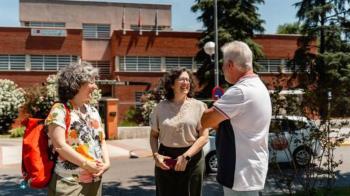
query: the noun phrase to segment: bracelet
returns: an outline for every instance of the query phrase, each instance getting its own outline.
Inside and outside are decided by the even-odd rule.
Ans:
[[[81,168],[85,169],[85,168],[87,165],[88,160],[86,160],[82,163]]]

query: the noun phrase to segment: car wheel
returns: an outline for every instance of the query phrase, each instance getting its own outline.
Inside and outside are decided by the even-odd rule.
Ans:
[[[205,159],[206,165],[206,172],[209,173],[215,173],[217,172],[217,168],[218,166],[216,153],[217,152],[213,151],[209,153],[208,154]]]
[[[299,147],[294,151],[293,155],[293,159],[296,165],[300,167],[304,167],[308,165],[310,163],[312,154],[311,153],[310,149],[308,147],[302,146],[303,147]]]

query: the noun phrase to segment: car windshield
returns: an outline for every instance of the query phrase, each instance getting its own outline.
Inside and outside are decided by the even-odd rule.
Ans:
[[[309,126],[307,122],[298,120],[284,119],[273,119],[271,120],[270,129],[270,133],[278,133],[287,132],[291,133],[296,131],[297,130],[305,129]]]

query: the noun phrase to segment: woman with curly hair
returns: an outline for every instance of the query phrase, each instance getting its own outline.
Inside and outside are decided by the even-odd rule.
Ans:
[[[180,196],[198,196],[202,194],[202,187],[204,168],[204,161],[202,147],[208,142],[208,130],[201,127],[200,120],[203,113],[206,108],[205,104],[193,98],[193,93],[194,87],[191,72],[185,69],[178,69],[166,74],[164,78],[163,85],[165,92],[165,99],[158,104],[152,112],[150,120],[151,128],[150,143],[155,163],[156,192],[158,196],[169,196],[173,195]]]
[[[53,146],[53,149],[59,154],[56,164],[53,176],[49,184],[48,191],[48,195],[101,195],[101,179],[102,175],[110,166],[110,162],[105,139],[104,131],[101,125],[101,119],[97,110],[89,104],[93,92],[97,87],[95,83],[95,79],[98,75],[98,70],[88,63],[83,62],[70,64],[58,73],[58,94],[60,102],[55,104],[52,108],[45,122],[48,127],[48,135]],[[70,123],[68,130],[66,126],[66,115],[69,115]],[[65,110],[68,108],[69,113]]]

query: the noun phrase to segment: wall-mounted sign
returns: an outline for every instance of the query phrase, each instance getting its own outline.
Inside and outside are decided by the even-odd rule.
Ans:
[[[67,33],[65,29],[52,29],[36,28],[32,28],[31,31],[31,35],[34,36],[42,36],[59,37],[66,37]]]

